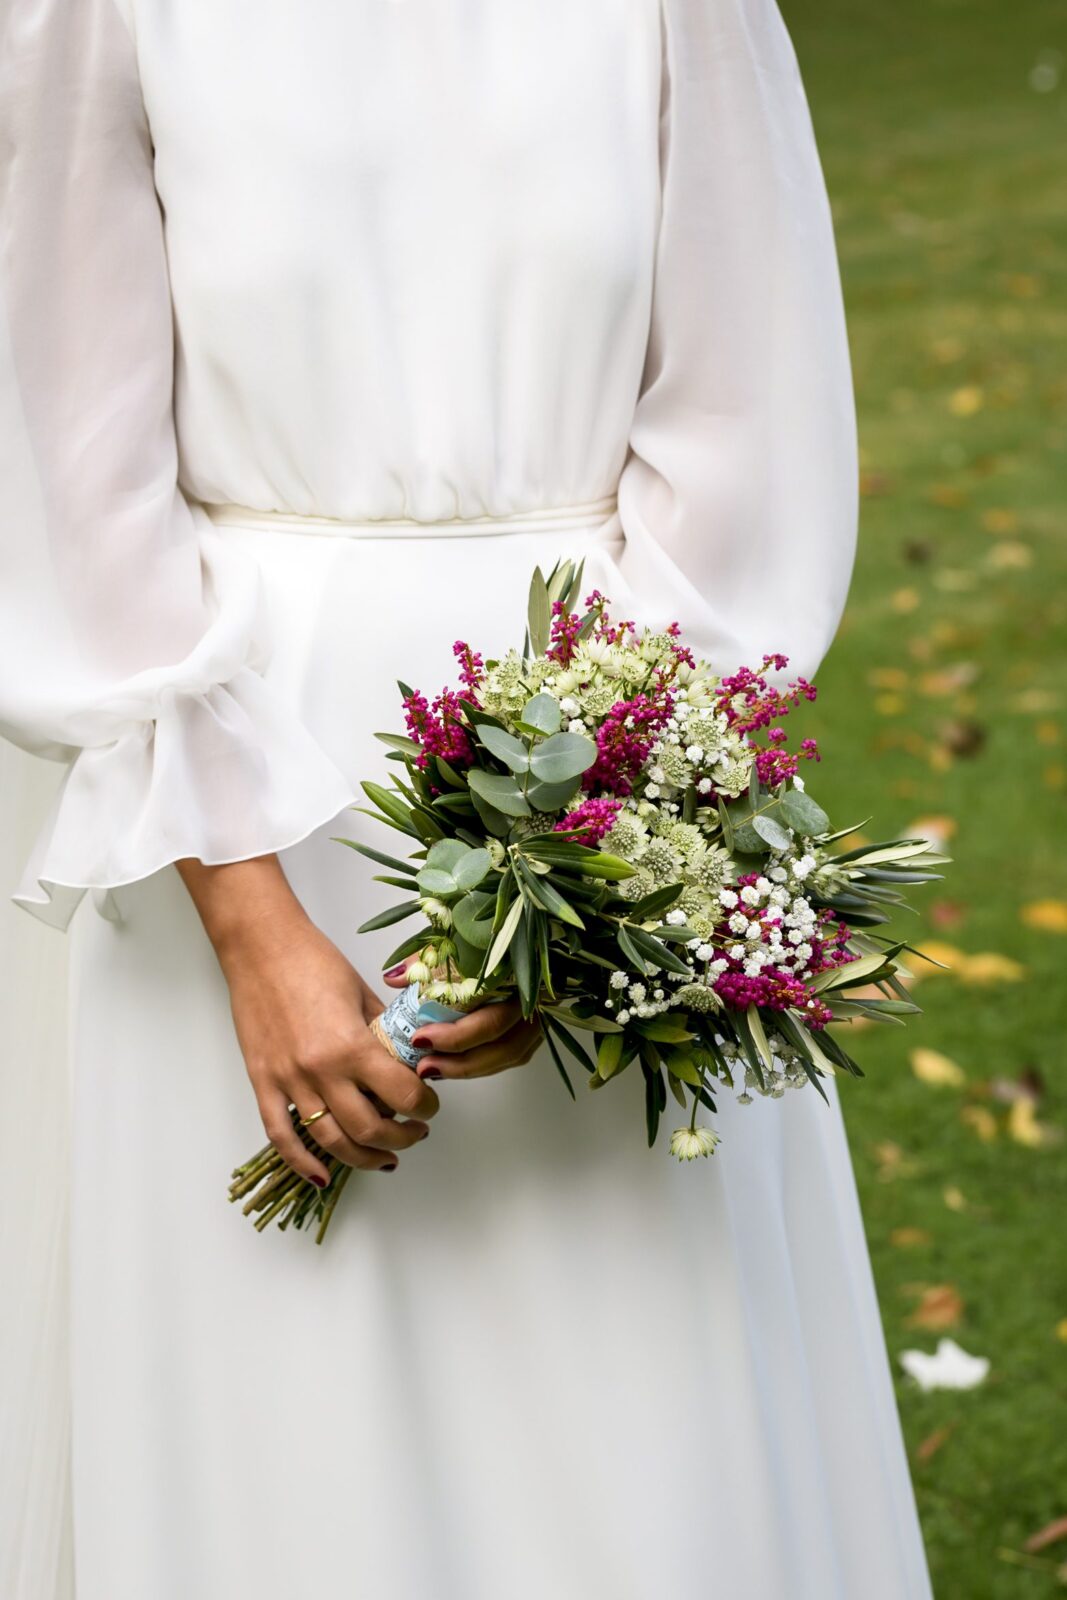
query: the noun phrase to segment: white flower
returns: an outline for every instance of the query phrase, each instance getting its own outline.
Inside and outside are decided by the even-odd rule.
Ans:
[[[701,1156],[708,1157],[720,1142],[720,1137],[707,1127],[691,1128],[675,1129],[670,1138],[670,1153],[679,1159],[689,1161]]]
[[[659,786],[656,782],[651,782],[646,785],[645,794],[650,799],[658,798],[660,791]]]
[[[788,875],[786,870],[782,865],[777,865],[769,869],[768,874],[771,880],[779,884],[784,883],[787,879]]]
[[[573,697],[567,696],[562,699],[560,703],[562,713],[568,717],[573,717],[578,715],[580,711],[580,707],[578,702]]]
[[[711,960],[715,953],[715,947],[707,943],[697,944],[696,955],[698,960],[706,962]]]
[[[733,960],[738,961],[742,961],[746,958],[747,954],[745,946],[737,944],[730,948],[728,953]]]
[[[795,954],[797,961],[803,964],[811,960],[813,953],[813,948],[811,944],[805,941],[796,947]]]
[[[765,876],[758,877],[754,886],[761,895],[768,895],[772,893],[772,885],[769,879]]]
[[[703,747],[697,744],[692,744],[687,747],[685,753],[688,760],[694,764],[698,764],[703,760],[704,754]]]
[[[617,989],[622,989],[626,987],[628,980],[628,975],[622,971],[616,971],[612,973],[609,981],[612,988]]]
[[[749,940],[759,940],[762,936],[762,929],[761,924],[757,921],[753,921],[748,924],[745,937]]]
[[[737,906],[739,902],[739,897],[735,891],[728,889],[724,889],[719,892],[719,902],[724,908],[731,909]]]
[[[661,784],[665,782],[665,771],[661,765],[655,764],[649,768],[649,775],[655,784]]]
[[[733,933],[741,936],[745,935],[749,925],[749,920],[743,911],[737,910],[730,915],[727,924],[728,929]]]
[[[623,1009],[617,1013],[617,1020],[621,1026],[629,1023],[631,1014],[629,1010]]]
[[[990,1368],[990,1359],[970,1355],[950,1338],[942,1337],[939,1341],[936,1352],[932,1355],[916,1349],[902,1351],[899,1359],[904,1370],[917,1381],[924,1391],[935,1389],[967,1389],[975,1387],[983,1381]]]
[[[706,794],[710,792],[712,788],[712,782],[710,778],[704,777],[699,780],[696,786],[698,792],[702,794]]]
[[[745,885],[740,892],[740,897],[743,902],[750,906],[755,906],[759,904],[760,898],[760,894],[754,885]]]
[[[792,781],[793,787],[803,792],[805,791],[805,781],[798,775],[794,775]]]
[[[638,1006],[645,1000],[647,992],[646,986],[638,981],[630,985],[629,990],[629,997],[632,1002]]]
[[[667,924],[675,926],[684,925],[686,919],[684,911],[673,909],[666,914],[665,920]]]

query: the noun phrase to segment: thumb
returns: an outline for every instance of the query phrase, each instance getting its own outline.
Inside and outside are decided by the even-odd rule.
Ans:
[[[406,976],[408,969],[417,957],[413,955],[384,972],[383,977],[386,984],[391,988],[398,989],[406,987]]]

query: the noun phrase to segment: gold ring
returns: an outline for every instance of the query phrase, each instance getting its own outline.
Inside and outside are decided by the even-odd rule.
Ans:
[[[301,1126],[305,1128],[327,1113],[328,1108],[324,1107],[311,1115],[301,1120]]]

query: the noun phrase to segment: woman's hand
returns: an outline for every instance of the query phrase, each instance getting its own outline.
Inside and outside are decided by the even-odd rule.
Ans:
[[[457,1021],[422,1024],[412,1038],[413,1045],[433,1051],[418,1062],[417,1073],[423,1079],[466,1079],[494,1074],[530,1061],[541,1039],[541,1028],[537,1022],[523,1020],[517,1000],[485,1004]],[[414,957],[385,973],[385,982],[400,990],[406,986],[406,969]]]
[[[198,909],[228,982],[236,1031],[267,1134],[290,1168],[324,1188],[329,1180],[328,1170],[295,1133],[288,1106],[294,1105],[302,1119],[324,1110],[308,1131],[320,1147],[350,1166],[382,1171],[395,1169],[399,1153],[425,1137],[440,1103],[434,1091],[379,1043],[367,1026],[382,1006],[338,948],[311,922],[291,890],[276,857],[208,867],[196,861],[180,861],[177,867]]]

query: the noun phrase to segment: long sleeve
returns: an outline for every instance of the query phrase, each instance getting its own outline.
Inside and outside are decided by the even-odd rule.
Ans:
[[[283,848],[339,812],[353,797],[347,781],[263,678],[266,641],[256,567],[235,553],[180,488],[172,406],[173,328],[162,220],[131,32],[113,0],[5,0],[0,75],[0,437],[0,732],[30,750],[66,762],[70,768],[15,899],[62,927],[86,888],[104,889],[144,877],[183,855],[218,863]]]
[[[675,616],[698,651],[724,672],[743,663],[758,667],[764,652],[780,651],[790,658],[782,679],[815,672],[833,638],[847,595],[856,548],[857,458],[851,375],[832,224],[809,114],[794,54],[774,0],[663,0],[664,64],[660,133],[661,207],[648,357],[618,497],[626,543],[621,570],[634,596],[654,596],[657,622]]]

